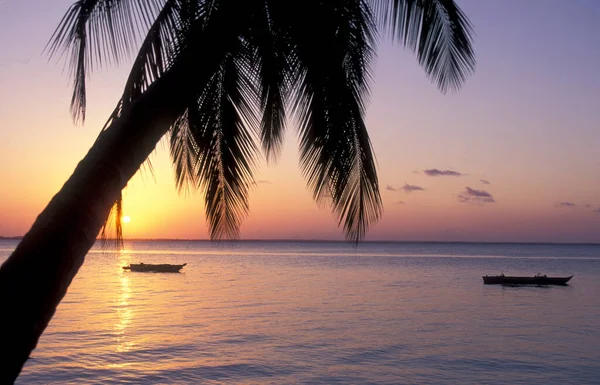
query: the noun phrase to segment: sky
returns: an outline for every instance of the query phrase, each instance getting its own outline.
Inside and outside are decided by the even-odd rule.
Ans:
[[[600,0],[456,0],[474,25],[477,68],[460,91],[443,95],[427,79],[412,53],[384,38],[378,49],[378,59],[367,116],[367,124],[377,160],[384,215],[369,232],[366,240],[530,242],[600,242],[600,22]],[[95,71],[88,81],[88,110],[85,126],[74,125],[70,114],[71,80],[63,69],[64,61],[49,58],[42,51],[72,0],[0,0],[0,236],[23,235],[87,152],[119,98],[129,69],[127,62]],[[241,228],[242,239],[344,239],[334,215],[314,203],[298,166],[298,140],[294,123],[288,123],[284,150],[276,165],[261,163],[250,199],[251,212]],[[154,172],[144,169],[133,177],[124,191],[124,213],[132,219],[124,225],[125,238],[208,238],[201,195],[177,193],[166,143],[161,141],[150,158]]]

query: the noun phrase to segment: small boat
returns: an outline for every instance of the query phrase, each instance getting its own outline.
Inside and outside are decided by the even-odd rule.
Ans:
[[[175,273],[180,271],[183,267],[187,265],[187,262],[181,265],[165,264],[149,264],[142,263],[138,264],[131,264],[127,266],[123,266],[123,270],[128,270],[136,272],[171,272]]]
[[[532,277],[528,276],[506,276],[503,274],[495,276],[482,276],[484,284],[491,284],[514,285],[567,285],[567,283],[573,276],[573,275],[566,277],[549,277],[545,275],[538,274]]]

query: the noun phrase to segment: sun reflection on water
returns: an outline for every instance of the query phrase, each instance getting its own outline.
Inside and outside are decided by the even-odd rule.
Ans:
[[[130,279],[128,275],[123,273],[122,267],[129,263],[126,251],[122,251],[120,254],[119,263],[119,278],[120,286],[117,307],[117,322],[115,326],[117,341],[116,352],[127,352],[131,350],[134,344],[129,339],[126,334],[126,330],[133,318],[134,314],[129,304],[129,300],[131,296],[131,290]]]

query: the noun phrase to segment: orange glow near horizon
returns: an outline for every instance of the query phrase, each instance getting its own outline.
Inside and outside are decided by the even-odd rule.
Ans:
[[[401,181],[405,178],[412,185],[424,186],[424,190],[407,193],[399,189],[403,182],[381,186],[384,209],[384,216],[368,233],[367,240],[400,240],[543,241],[547,240],[564,241],[595,241],[600,219],[593,206],[589,208],[582,206],[558,208],[559,194],[550,190],[543,199],[535,193],[536,185],[522,181],[518,195],[510,186],[475,186],[493,192],[495,203],[475,204],[458,202],[457,194],[467,185],[476,185],[461,178],[446,180],[428,178],[422,175],[404,171],[404,177],[394,178]],[[278,166],[268,168],[261,182],[250,193],[250,213],[241,226],[241,238],[250,239],[343,239],[343,230],[337,227],[337,220],[329,211],[316,205],[302,179],[297,166],[290,169],[286,162],[294,161],[295,150],[283,158]],[[156,238],[207,239],[208,235],[204,214],[203,198],[199,193],[179,194],[174,187],[172,171],[167,154],[153,155],[154,178],[150,179],[143,173],[135,176],[124,191],[124,210],[128,214],[122,218],[125,238]],[[21,195],[22,202],[18,207],[14,204],[20,200],[7,195],[0,201],[0,211],[4,216],[0,236],[23,235],[52,194],[29,200]],[[380,172],[380,179],[391,179],[383,168]],[[593,202],[593,198],[583,194],[579,200]],[[555,234],[549,240],[548,234]]]

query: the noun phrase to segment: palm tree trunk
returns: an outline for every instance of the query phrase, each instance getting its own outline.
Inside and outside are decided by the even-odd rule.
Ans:
[[[113,204],[128,181],[136,172],[174,121],[181,113],[185,105],[185,96],[175,85],[180,84],[172,73],[167,73],[151,86],[121,117],[117,119],[102,133],[61,190],[55,195],[6,262],[0,268],[0,384],[13,383],[47,325],[94,242]]]
[[[237,44],[240,31],[245,28],[249,19],[244,7],[236,3],[234,13],[230,5],[214,12],[210,23],[197,30],[170,69],[163,74],[102,133],[68,180],[40,215],[9,258],[0,268],[0,385],[13,383],[33,350],[93,244],[114,203],[129,180],[137,171],[170,127],[207,83],[220,66],[229,49]]]

